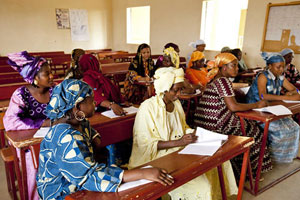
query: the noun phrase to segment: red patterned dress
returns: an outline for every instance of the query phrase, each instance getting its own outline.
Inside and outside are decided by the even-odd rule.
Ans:
[[[231,81],[225,77],[221,77],[214,80],[209,84],[207,86],[200,100],[195,112],[194,119],[194,125],[197,126],[202,127],[209,130],[227,135],[235,135],[242,136],[241,128],[241,124],[239,118],[232,112],[227,107],[225,102],[224,97],[231,97],[235,96]],[[255,143],[251,148],[250,153],[250,158],[253,175],[255,176],[258,163],[260,149],[263,133],[259,128],[256,122],[248,120],[244,120],[247,136],[254,137]],[[266,172],[272,169],[271,161],[269,153],[266,146],[263,162],[262,168],[262,172]],[[239,178],[242,162],[242,156],[239,156],[232,160],[232,165],[235,172]]]

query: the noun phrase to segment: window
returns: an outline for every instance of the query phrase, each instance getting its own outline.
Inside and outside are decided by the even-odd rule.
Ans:
[[[227,46],[231,48],[242,48],[244,32],[248,0],[204,0],[202,6],[202,12],[201,27],[200,38],[206,42],[206,49],[220,51],[222,47]]]
[[[150,6],[144,6],[142,7],[135,7],[127,8],[127,43],[136,44],[146,43],[149,44],[150,40]]]

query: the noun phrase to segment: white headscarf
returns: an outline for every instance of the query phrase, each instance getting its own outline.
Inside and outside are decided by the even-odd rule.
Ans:
[[[292,53],[294,56],[294,51],[293,50],[289,48],[287,48],[283,49],[280,53],[283,57],[284,56],[290,53]]]
[[[201,40],[197,40],[194,42],[189,43],[189,46],[193,46],[191,47],[195,48],[199,45],[201,45],[205,44],[204,40],[200,39]]]
[[[154,87],[157,95],[163,94],[165,91],[169,91],[171,89],[172,85],[184,81],[184,72],[182,68],[177,69],[173,67],[169,67],[165,68],[160,68],[156,70],[154,77],[155,78],[154,83]]]

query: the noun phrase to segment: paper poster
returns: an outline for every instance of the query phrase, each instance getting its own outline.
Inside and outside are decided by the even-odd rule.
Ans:
[[[54,9],[56,10],[56,16],[57,28],[60,29],[70,29],[70,24],[69,13],[69,9],[63,9],[58,8]]]
[[[79,9],[70,9],[70,17],[71,33],[72,41],[88,41],[89,39],[88,20],[88,15],[87,10]]]

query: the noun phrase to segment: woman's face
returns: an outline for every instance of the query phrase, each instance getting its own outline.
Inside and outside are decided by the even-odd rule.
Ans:
[[[284,56],[285,62],[286,64],[290,64],[292,62],[293,58],[294,58],[293,53],[290,53]]]
[[[203,59],[197,60],[193,62],[195,67],[198,69],[205,67],[204,66],[204,57]]]
[[[277,77],[283,74],[284,70],[284,62],[279,62],[277,63],[273,63],[268,65],[268,66],[270,70],[273,74],[273,75]]]
[[[50,66],[49,67],[48,63],[44,63],[41,68],[37,74],[35,78],[37,82],[37,85],[40,87],[50,87],[54,86],[53,78],[53,74],[52,74]]]
[[[235,60],[234,60],[231,62],[227,64],[225,64],[225,66],[224,70],[227,72],[228,76],[228,77],[232,77],[233,78],[237,76],[238,72],[238,62],[236,58]]]
[[[79,104],[79,106],[80,110],[84,112],[87,119],[88,118],[89,118],[93,116],[95,112],[95,105],[94,96],[90,96],[88,97],[83,101]]]
[[[181,90],[183,89],[184,85],[184,83],[182,82],[174,84],[173,85],[170,90],[169,92],[165,92],[165,98],[167,101],[171,101],[172,102],[177,100],[179,95],[181,94]]]
[[[171,57],[169,56],[163,56],[162,66],[165,67],[169,67],[173,66],[173,64],[171,60]]]
[[[200,44],[202,45],[197,45],[196,48],[197,51],[199,51],[203,52],[205,50],[206,44]]]
[[[150,57],[150,48],[146,48],[142,49],[140,53],[141,53],[143,60],[148,60]]]

